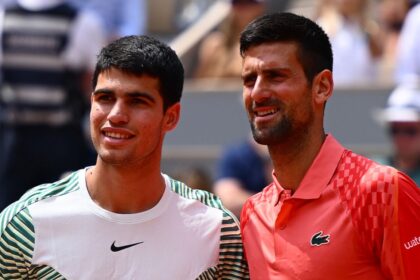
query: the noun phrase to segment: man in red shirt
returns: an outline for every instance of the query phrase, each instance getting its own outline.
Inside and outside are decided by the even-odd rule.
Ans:
[[[329,38],[320,27],[309,19],[289,13],[277,13],[263,16],[250,23],[241,34],[240,49],[243,60],[243,97],[254,137],[258,143],[267,145],[274,167],[273,182],[261,192],[248,199],[242,210],[241,221],[243,240],[252,279],[418,279],[420,275],[420,191],[411,179],[394,168],[383,166],[345,149],[330,135],[325,134],[323,124],[325,104],[333,93],[332,54]]]

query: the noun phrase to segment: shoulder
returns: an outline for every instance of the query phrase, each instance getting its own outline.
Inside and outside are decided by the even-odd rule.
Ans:
[[[192,189],[181,182],[168,177],[170,181],[172,190],[181,197],[186,199],[195,201],[218,212],[220,231],[217,233],[220,235],[219,254],[219,262],[217,270],[217,274],[223,279],[248,279],[248,267],[244,257],[243,250],[242,239],[238,220],[232,213],[223,206],[219,198],[213,194],[202,190]]]
[[[357,188],[360,195],[374,195],[379,193],[386,194],[390,196],[395,195],[399,192],[404,191],[408,188],[412,188],[417,189],[414,181],[402,172],[393,167],[388,165],[390,160],[379,163],[351,152],[349,153],[351,160],[345,159],[350,165],[347,164],[348,170],[348,177],[353,176],[357,184],[354,184],[353,188]]]
[[[333,185],[340,193],[343,199],[356,199],[361,196],[367,196],[376,193],[390,193],[395,177],[399,174],[395,168],[385,165],[380,164],[363,156],[357,154],[350,151],[346,151],[343,156],[338,166],[333,179],[332,178]]]
[[[217,210],[223,212],[223,216],[230,216],[236,219],[233,214],[224,207],[219,197],[218,197],[212,193],[203,190],[190,188],[190,187],[186,185],[182,182],[178,181],[167,176],[168,180],[169,179],[171,190],[181,197],[185,199],[195,201],[203,205],[203,206],[212,208]]]
[[[67,177],[53,183],[45,184],[40,185],[33,188],[28,191],[17,201],[7,207],[0,215],[0,232],[2,232],[13,219],[17,216],[22,215],[22,213],[25,213],[29,206],[50,197],[58,196],[66,194],[74,191],[80,188],[78,183],[80,171],[69,174]]]
[[[63,179],[54,183],[41,185],[33,188],[23,195],[21,199],[10,205],[0,214],[0,275],[6,275],[14,279],[22,279],[28,277],[29,272],[32,267],[32,260],[35,247],[35,228],[30,210],[30,206],[42,201],[47,198],[62,195],[71,192],[77,188],[77,172],[76,172]]]
[[[273,181],[261,191],[253,195],[247,199],[242,209],[241,214],[241,226],[242,230],[252,215],[259,211],[272,211],[268,208],[271,208],[275,203],[278,198],[278,191]]]
[[[399,204],[403,203],[402,199],[409,192],[411,197],[414,196],[420,199],[419,195],[420,191],[412,180],[407,176],[393,167],[377,163],[367,158],[348,151],[343,157],[339,165],[334,178],[332,180],[333,187],[338,191],[341,201],[352,214],[353,221],[359,223],[363,224],[362,220],[371,219],[380,220],[384,221],[393,215]]]

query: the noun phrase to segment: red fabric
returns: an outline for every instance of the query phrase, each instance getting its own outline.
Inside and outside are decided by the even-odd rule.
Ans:
[[[249,264],[252,279],[418,279],[420,272],[420,191],[410,179],[393,168],[379,165],[368,159],[345,150],[332,136],[328,136],[317,157],[305,176],[296,192],[292,195],[282,188],[273,175],[274,182],[258,194],[250,198],[244,206],[241,217],[241,224],[244,246]]]

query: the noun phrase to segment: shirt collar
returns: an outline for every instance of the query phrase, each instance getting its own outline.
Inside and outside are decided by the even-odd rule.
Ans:
[[[322,192],[331,179],[335,171],[345,149],[332,135],[327,135],[327,136],[318,154],[308,170],[295,193],[293,194],[292,198],[303,199],[315,199],[319,198]],[[276,186],[281,194],[284,190],[278,182],[273,171],[273,178],[275,186]]]

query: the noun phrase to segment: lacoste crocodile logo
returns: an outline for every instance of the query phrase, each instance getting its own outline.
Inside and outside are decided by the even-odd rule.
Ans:
[[[115,241],[114,241],[111,246],[111,248],[110,246],[111,251],[116,252],[132,247],[142,243],[145,243],[143,242],[139,242],[135,243],[122,246],[117,246],[115,245]]]
[[[320,246],[326,244],[328,244],[330,241],[330,236],[329,234],[325,235],[323,235],[323,231],[319,231],[319,232],[313,235],[311,239],[310,244],[313,246]]]

